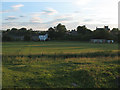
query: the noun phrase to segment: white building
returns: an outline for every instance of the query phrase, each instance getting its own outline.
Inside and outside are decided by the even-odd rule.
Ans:
[[[114,40],[107,40],[107,43],[114,43]]]
[[[102,39],[91,39],[90,41],[93,43],[114,43],[114,40],[110,40]]]
[[[39,35],[40,42],[41,41],[46,41],[48,38],[48,34],[44,34],[46,35]]]

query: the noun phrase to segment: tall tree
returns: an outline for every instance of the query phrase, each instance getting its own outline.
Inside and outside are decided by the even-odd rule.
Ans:
[[[93,33],[93,38],[102,39],[111,39],[110,32],[105,30],[95,30]]]
[[[110,32],[112,36],[115,41],[120,42],[120,30],[117,28],[113,28]]]
[[[55,29],[58,34],[58,38],[61,39],[63,39],[66,33],[67,29],[66,29],[65,25],[62,25],[61,23],[57,25]]]
[[[54,28],[50,27],[48,30],[49,37],[52,39],[55,39],[56,37],[56,32]]]
[[[90,40],[92,36],[92,32],[89,28],[88,30],[87,28],[84,24],[83,26],[79,26],[77,27],[77,31],[79,36],[79,40],[86,41]]]
[[[15,28],[12,28],[11,31],[17,31],[19,29]]]
[[[84,26],[78,26],[77,28],[77,32],[83,34],[90,33],[92,31],[88,29],[87,28],[84,24]]]

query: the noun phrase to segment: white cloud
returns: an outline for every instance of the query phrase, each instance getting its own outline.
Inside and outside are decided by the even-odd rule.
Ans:
[[[55,17],[55,20],[58,21],[69,21],[73,20],[74,16],[75,15],[70,15],[66,14],[68,15],[60,15]]]
[[[48,28],[51,26],[54,26],[59,23],[64,23],[62,24],[68,25],[66,26],[70,29],[73,28],[77,28],[74,26],[78,26],[76,24],[81,25],[86,24],[87,26],[87,23],[89,27],[95,28],[97,26],[102,26],[102,27],[107,24],[109,25],[112,24],[116,24],[118,19],[118,13],[117,15],[118,8],[117,3],[118,5],[118,0],[70,0],[71,3],[72,1],[72,3],[75,8],[77,7],[78,9],[75,10],[74,14],[77,14],[72,16],[68,15],[63,15],[63,13],[62,12],[58,14],[57,14],[58,12],[56,8],[45,8],[47,9],[40,11],[42,12],[38,12],[34,13],[35,14],[31,16],[30,22],[34,23],[35,24],[26,24],[29,26],[39,27],[40,29],[45,28],[43,29]],[[15,7],[18,11],[19,8],[25,6],[21,4],[17,5],[19,6],[16,5],[12,8],[14,9]],[[3,13],[12,12],[14,11],[12,10],[5,10],[7,11],[3,11]],[[77,23],[74,24],[74,22],[75,22]],[[37,24],[36,23],[39,23],[39,25]],[[41,28],[39,26],[40,24]],[[68,13],[67,11],[66,14]],[[72,12],[71,14],[73,14]],[[101,24],[103,25],[100,25]]]
[[[51,8],[46,8],[48,9],[41,11],[43,12],[35,12],[31,14],[31,17],[30,22],[41,23],[46,23],[44,22],[43,21],[42,19],[44,19],[39,17],[44,17],[44,15],[54,15],[58,13],[55,9]]]
[[[12,6],[12,8],[15,10],[17,10],[25,5],[21,4],[19,4],[17,5]]]
[[[18,10],[25,5],[21,4],[17,4],[19,5],[10,6],[14,9],[8,10],[0,11],[0,13],[5,13],[14,12]]]
[[[41,16],[41,12],[34,12],[29,15],[32,17],[37,17]]]
[[[27,16],[23,15],[20,15],[21,16],[18,16],[22,18]]]
[[[53,18],[52,19],[52,20],[45,22],[42,23],[44,24],[48,24],[55,25],[59,23],[70,23],[74,21],[74,17],[75,17],[73,14],[69,15],[70,14],[67,14],[63,15],[58,15]]]
[[[50,16],[48,15],[54,15],[58,13],[55,9],[51,8],[46,8],[48,9],[41,11],[43,12],[34,12],[29,16],[31,17],[30,22],[42,23],[46,23],[42,21],[44,20],[41,19],[44,19],[39,17],[44,17],[46,15]],[[45,19],[45,21],[46,21],[46,20]]]
[[[65,2],[63,1],[68,2],[73,0],[19,0],[21,1],[17,0],[1,0],[4,2]]]
[[[117,24],[118,18],[118,0],[94,0],[87,2],[86,5],[83,6],[79,5],[79,6],[81,9],[81,13],[77,12],[79,14],[79,18],[78,18],[80,22],[80,23],[89,24]],[[81,0],[79,1],[83,2]]]
[[[75,5],[85,5],[92,1],[93,0],[76,0],[72,1]]]
[[[31,28],[34,30],[49,30],[47,29],[51,26],[47,24],[38,23],[34,22],[11,22],[13,23],[9,22],[4,22],[6,23],[2,23],[2,29],[0,30],[5,30],[13,28],[19,28],[17,29],[24,27],[28,29]]]
[[[30,21],[31,22],[42,23],[42,19],[39,17],[32,17]]]
[[[42,11],[41,13],[44,14],[49,15],[53,15],[58,13],[58,11],[52,8],[47,8],[47,9]]]
[[[8,10],[4,10],[6,11],[0,11],[0,13],[7,13],[11,11]]]
[[[34,13],[31,15],[30,22],[35,23],[42,23],[42,19],[40,18],[41,14],[40,12],[35,12],[37,13]]]

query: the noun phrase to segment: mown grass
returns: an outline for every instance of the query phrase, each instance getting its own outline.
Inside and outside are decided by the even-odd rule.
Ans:
[[[120,87],[120,81],[119,83],[120,75],[120,62],[118,54],[119,54],[118,45],[119,44],[95,44],[83,42],[32,42],[7,42],[3,43],[3,73],[3,79],[2,84],[3,82],[3,88],[116,88]]]

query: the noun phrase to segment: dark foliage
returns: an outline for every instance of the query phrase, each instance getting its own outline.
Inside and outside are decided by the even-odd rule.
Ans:
[[[49,31],[33,31],[32,29],[28,29],[28,31],[26,28],[16,29],[18,28],[7,29],[7,30],[2,32],[3,34],[2,40],[5,41],[16,41],[20,40],[29,41],[33,40],[30,38],[33,36],[38,36],[40,34],[44,35],[44,34],[48,33],[50,41],[51,40],[63,40],[78,41],[89,41],[91,39],[104,39],[108,40],[106,39],[117,41],[115,42],[120,42],[120,30],[117,28],[113,28],[112,30],[108,30],[105,28],[97,28],[97,29],[93,31],[89,29],[84,25],[85,26],[78,26],[76,30],[75,29],[70,31],[71,30],[67,30],[65,25],[59,24],[58,25],[54,27],[51,27],[47,30]]]

